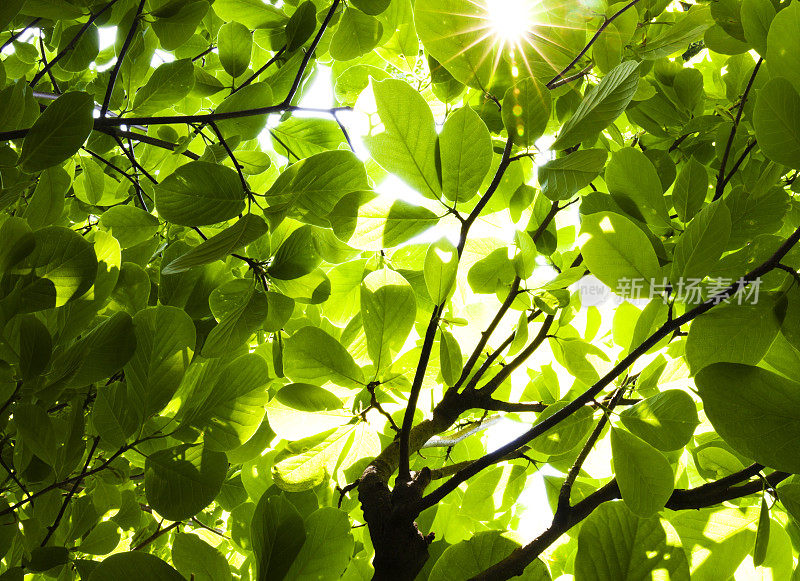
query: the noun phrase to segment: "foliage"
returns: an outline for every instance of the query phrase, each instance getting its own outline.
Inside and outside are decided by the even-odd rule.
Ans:
[[[800,207],[794,197],[800,162],[800,3],[796,0],[633,0],[627,3],[475,0],[2,0],[0,9],[0,579],[294,580],[575,578],[585,580],[792,578],[800,543],[800,464],[795,446],[800,438]],[[641,296],[598,305],[590,290],[630,293],[636,281]]]

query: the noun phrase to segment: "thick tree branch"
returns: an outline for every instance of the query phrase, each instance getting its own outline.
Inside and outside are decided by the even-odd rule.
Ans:
[[[508,557],[474,577],[469,581],[500,581],[521,575],[527,565],[540,555],[562,535],[589,516],[597,507],[605,502],[621,498],[616,480],[613,480],[589,496],[570,508],[567,516],[559,521],[554,520],[552,525],[533,542],[512,552]],[[760,479],[737,486],[733,485],[747,480],[754,475],[755,467],[761,468],[757,464],[717,481],[688,490],[676,489],[667,502],[665,507],[674,510],[701,509],[754,494],[762,490],[763,483]],[[770,485],[774,486],[792,475],[781,472],[774,472],[764,478]]]
[[[400,434],[399,465],[397,482],[406,482],[410,481],[410,435],[419,395],[427,366],[431,353],[440,317],[444,307],[443,304],[434,308],[427,327],[408,401],[404,416]]]
[[[538,423],[525,433],[503,446],[477,460],[469,467],[459,472],[437,489],[423,498],[419,507],[420,511],[436,504],[462,483],[493,463],[496,457],[501,457],[521,447],[559,423],[595,398],[615,379],[627,370],[634,362],[662,339],[692,320],[716,306],[776,267],[781,260],[800,240],[800,228],[793,233],[769,259],[736,282],[699,305],[680,316],[665,323],[591,387],[553,415]]]

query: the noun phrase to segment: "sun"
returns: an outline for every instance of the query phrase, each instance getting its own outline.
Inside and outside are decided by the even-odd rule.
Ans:
[[[504,44],[515,45],[519,43],[529,34],[533,24],[532,0],[486,0],[486,21],[494,36],[501,40]]]

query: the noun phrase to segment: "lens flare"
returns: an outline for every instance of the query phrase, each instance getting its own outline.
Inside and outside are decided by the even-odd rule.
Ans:
[[[533,24],[532,4],[531,0],[488,0],[486,4],[487,21],[493,34],[505,44],[517,44],[529,34]]]

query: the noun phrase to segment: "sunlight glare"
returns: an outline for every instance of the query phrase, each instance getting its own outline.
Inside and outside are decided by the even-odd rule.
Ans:
[[[512,44],[517,44],[528,34],[532,24],[531,0],[488,0],[486,6],[488,23],[494,34],[505,43]]]

